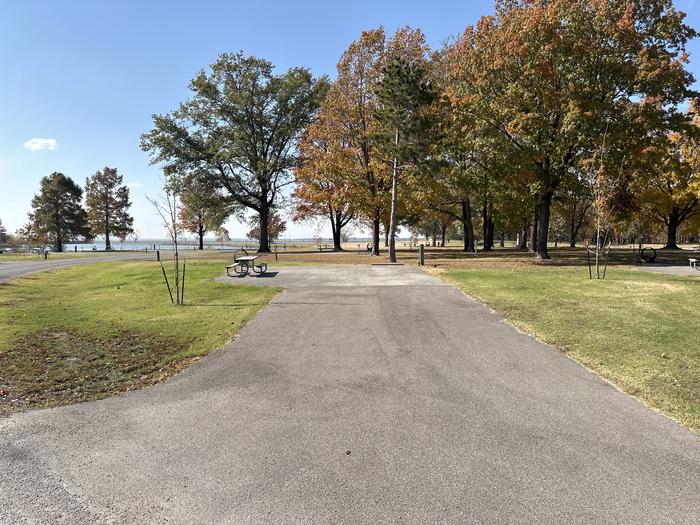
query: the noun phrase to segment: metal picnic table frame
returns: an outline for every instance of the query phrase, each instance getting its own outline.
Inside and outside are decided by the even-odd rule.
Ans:
[[[257,255],[250,256],[244,249],[245,256],[237,257],[234,253],[234,259],[233,264],[226,266],[226,272],[229,277],[234,276],[229,272],[232,270],[240,276],[248,275],[251,269],[252,269],[254,273],[261,274],[265,273],[267,269],[267,264],[263,262],[258,265],[254,262],[258,259]]]

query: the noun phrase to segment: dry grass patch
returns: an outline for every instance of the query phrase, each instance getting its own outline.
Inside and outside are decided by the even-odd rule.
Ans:
[[[278,292],[274,288],[216,283],[211,280],[222,273],[222,266],[216,262],[191,260],[187,264],[186,306],[176,307],[170,304],[160,267],[156,262],[132,262],[102,263],[35,274],[0,285],[0,416],[26,409],[54,406],[100,398],[159,382],[184,368],[194,360],[222,346]]]

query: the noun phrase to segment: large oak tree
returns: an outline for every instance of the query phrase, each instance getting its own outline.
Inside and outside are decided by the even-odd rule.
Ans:
[[[294,220],[305,220],[316,217],[327,217],[330,221],[335,251],[342,251],[342,230],[353,218],[354,211],[353,202],[353,186],[350,174],[354,167],[354,158],[353,151],[344,135],[341,123],[332,120],[333,112],[326,109],[334,103],[330,95],[324,101],[316,121],[308,127],[300,144],[300,153],[301,161],[295,171],[296,187],[294,193],[295,209]]]
[[[665,249],[678,249],[677,240],[678,231],[683,225],[694,222],[700,225],[700,120],[693,107],[691,111],[696,128],[683,133],[673,132],[659,138],[659,146],[654,150],[649,151],[649,157],[657,161],[648,163],[650,168],[642,171],[637,178],[636,199],[639,206],[639,213],[648,215],[655,221],[661,223],[666,231]]]
[[[511,164],[529,180],[529,190],[534,198],[535,252],[539,258],[549,258],[547,247],[551,203],[563,180],[574,171],[591,171],[601,155],[606,156],[599,166],[622,172],[644,148],[629,149],[628,145],[662,132],[669,123],[683,119],[680,108],[687,99],[695,94],[690,88],[694,78],[685,68],[685,45],[696,32],[683,23],[683,15],[675,10],[670,0],[498,0],[495,15],[482,18],[475,27],[469,27],[450,50],[450,95],[462,128],[498,135],[502,144],[510,150]]]
[[[192,98],[168,115],[154,115],[154,129],[142,136],[142,148],[152,153],[153,162],[162,163],[168,172],[186,178],[196,178],[213,190],[220,190],[224,196],[258,214],[260,227],[259,252],[270,252],[268,226],[271,213],[281,197],[285,187],[292,183],[291,173],[297,161],[296,145],[301,133],[316,112],[327,87],[326,79],[314,79],[306,68],[293,68],[281,74],[274,74],[272,64],[268,61],[240,53],[221,55],[208,71],[201,71],[191,83]]]

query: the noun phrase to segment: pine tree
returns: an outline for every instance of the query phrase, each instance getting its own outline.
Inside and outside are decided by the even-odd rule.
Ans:
[[[240,53],[221,55],[209,72],[202,71],[191,83],[192,97],[171,114],[154,116],[154,129],[142,137],[142,148],[152,153],[153,163],[163,163],[166,169],[181,176],[201,178],[201,183],[221,192],[225,197],[255,212],[259,217],[260,228],[259,253],[270,252],[268,227],[273,209],[279,202],[285,189],[292,181],[292,170],[296,163],[296,143],[302,131],[312,119],[326,91],[328,82],[325,78],[315,79],[306,68],[293,68],[284,73],[274,74],[273,65],[268,61]]]
[[[63,244],[81,237],[90,239],[91,233],[85,209],[81,205],[83,191],[73,180],[61,173],[55,172],[41,180],[40,191],[32,200],[32,211],[29,215],[32,230],[39,238],[43,238],[54,246],[55,251],[63,251]]]
[[[375,115],[380,125],[377,137],[377,143],[386,161],[390,163],[392,168],[392,182],[389,236],[389,252],[390,262],[396,262],[395,237],[397,226],[397,211],[398,187],[402,173],[408,170],[414,170],[427,156],[432,119],[428,108],[432,103],[435,96],[428,80],[426,67],[418,61],[409,62],[400,55],[394,55],[383,69],[382,78],[376,91],[379,105]]]
[[[1,220],[0,221],[0,244],[2,244],[7,243],[8,239],[8,236],[7,231]]]
[[[105,235],[105,250],[111,250],[110,236],[114,235],[122,239],[133,232],[133,218],[129,215],[128,211],[131,204],[129,198],[129,188],[122,184],[123,176],[119,175],[116,168],[105,167],[102,171],[98,171],[91,177],[87,179],[85,188],[88,219],[94,235]]]

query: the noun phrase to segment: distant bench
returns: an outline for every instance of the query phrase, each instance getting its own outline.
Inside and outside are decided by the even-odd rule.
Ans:
[[[328,251],[334,251],[334,246],[326,244],[323,245],[319,244],[318,247],[319,252]]]

